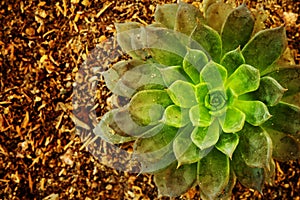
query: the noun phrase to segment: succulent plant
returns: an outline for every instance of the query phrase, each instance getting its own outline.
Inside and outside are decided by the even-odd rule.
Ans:
[[[254,188],[261,192],[265,182],[273,183],[275,169],[274,158],[282,161],[300,158],[300,112],[299,105],[293,105],[293,95],[299,93],[300,77],[300,67],[286,66],[279,61],[287,46],[284,27],[256,31],[254,17],[244,4],[234,9],[224,3],[209,1],[204,7],[204,13],[192,5],[183,3],[158,6],[155,13],[155,24],[144,26],[134,22],[116,24],[118,44],[132,59],[118,62],[103,74],[106,84],[116,99],[121,100],[122,104],[105,114],[94,132],[107,141],[116,144],[133,141],[133,158],[141,163],[141,173],[152,173],[160,195],[179,196],[195,185],[199,185],[202,199],[223,199],[231,196],[231,191],[237,180],[247,187]],[[221,13],[220,17],[213,13]]]

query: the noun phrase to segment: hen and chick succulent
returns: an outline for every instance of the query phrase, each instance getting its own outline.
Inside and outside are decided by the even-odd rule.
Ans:
[[[237,180],[245,186],[256,189],[261,192],[265,182],[272,183],[275,171],[274,158],[282,161],[300,158],[300,141],[300,105],[294,105],[291,96],[299,93],[300,77],[300,67],[282,67],[282,62],[278,62],[283,54],[287,45],[284,27],[262,30],[258,30],[254,16],[244,4],[232,9],[227,3],[214,2],[205,6],[203,14],[198,8],[186,3],[159,5],[155,13],[155,23],[146,26],[133,22],[116,24],[118,43],[124,52],[131,56],[130,60],[120,61],[103,74],[107,86],[115,97],[125,101],[124,105],[114,109],[105,114],[94,132],[107,141],[116,144],[133,141],[133,158],[141,163],[141,173],[152,173],[160,195],[179,196],[198,183],[202,199],[223,199],[231,197],[231,191]],[[288,104],[284,99],[289,99]]]

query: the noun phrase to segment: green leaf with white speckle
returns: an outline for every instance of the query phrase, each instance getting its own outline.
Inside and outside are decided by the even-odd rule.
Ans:
[[[164,123],[170,126],[173,126],[179,128],[185,126],[189,121],[189,119],[188,115],[189,111],[188,109],[180,108],[180,107],[173,105],[171,105],[167,107],[164,113],[163,119]]]
[[[245,163],[250,167],[264,168],[269,170],[270,168],[270,164],[272,153],[272,141],[270,137],[266,131],[265,131],[260,127],[253,126],[246,124],[243,129],[238,133],[240,138],[239,143],[238,149],[237,149],[241,154]]]
[[[200,153],[200,149],[192,142],[190,138],[191,132],[193,130],[193,126],[189,125],[179,130],[179,134],[175,137],[173,144],[173,150],[175,155],[178,162],[178,167],[185,164],[189,164],[194,163],[200,160],[201,158],[199,154]]]
[[[241,154],[236,150],[233,157],[232,164],[235,173],[240,183],[246,187],[255,189],[262,193],[262,191],[264,183],[264,169],[262,168],[249,167],[245,162]]]
[[[251,36],[254,26],[254,19],[250,11],[246,6],[245,4],[242,4],[231,12],[227,18],[222,28],[221,34],[222,40],[222,45],[223,53],[233,50],[240,46],[242,47],[247,43]]]
[[[245,60],[241,52],[240,48],[237,48],[237,49],[230,51],[226,53],[225,54],[222,58],[220,64],[226,68],[228,73],[228,75],[230,75],[241,65],[245,63]]]
[[[197,104],[197,102],[195,94],[195,89],[194,85],[188,82],[183,81],[181,80],[177,80],[179,81],[175,81],[167,90],[167,91],[175,105],[176,105],[183,108],[190,108],[195,105]]]
[[[203,51],[192,49],[188,49],[187,53],[183,61],[183,68],[186,73],[187,73],[194,83],[195,84],[199,83],[200,79],[199,74],[203,67],[208,63],[208,59]]]
[[[251,124],[255,126],[258,126],[264,123],[271,118],[271,114],[269,112],[268,108],[265,104],[260,101],[251,101],[235,100],[233,106],[234,106],[244,113],[246,114],[246,121]]]
[[[198,180],[200,187],[201,193],[203,192],[205,195],[211,199],[215,199],[224,190],[228,183],[230,174],[230,166],[229,159],[226,155],[215,149],[213,149],[208,155],[200,160],[198,167]]]
[[[241,95],[250,92],[254,91],[259,88],[260,78],[259,70],[251,66],[246,64],[243,64],[238,67],[228,79],[226,82],[226,87],[230,88],[236,95]]]
[[[275,62],[283,53],[287,45],[286,39],[286,35],[284,27],[280,27],[271,29],[263,30],[254,35],[250,41],[246,44],[242,50],[242,53],[245,59],[246,63],[252,65],[258,69],[262,72],[269,66]]]
[[[219,121],[222,127],[222,130],[226,133],[234,133],[239,131],[243,128],[246,116],[244,113],[237,109],[233,107],[229,107],[226,111],[226,112],[223,116],[219,117]]]
[[[159,195],[163,195],[174,197],[178,196],[184,193],[189,189],[190,189],[196,180],[197,168],[196,170],[197,164],[184,165],[177,169],[177,162],[175,162],[171,164],[171,165],[164,169],[154,174],[154,181],[157,187],[158,187],[158,191]]]
[[[192,130],[191,138],[195,145],[196,145],[202,150],[211,147],[217,143],[220,135],[220,130],[219,123],[216,119],[209,127],[203,127],[205,128],[199,127],[195,127],[193,131]]]
[[[172,104],[172,101],[166,91],[162,90],[143,90],[138,92],[132,97],[132,98],[129,104],[129,109],[131,116],[135,122],[141,125],[148,125],[152,123],[156,123],[157,121],[161,119],[164,111],[164,108]]]
[[[226,155],[230,158],[232,158],[232,156],[239,142],[239,138],[237,134],[231,133],[222,133],[220,136],[219,140],[216,145],[215,145],[217,149]]]

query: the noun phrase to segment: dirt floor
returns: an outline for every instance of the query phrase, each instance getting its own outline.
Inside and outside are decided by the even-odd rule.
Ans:
[[[115,34],[114,22],[136,21],[145,24],[151,23],[156,5],[165,3],[176,2],[175,0],[117,0],[113,1],[99,0],[60,0],[56,1],[18,0],[14,1],[2,0],[0,4],[0,199],[6,200],[23,199],[86,199],[170,199],[165,197],[157,198],[157,190],[151,176],[134,174],[115,169],[102,164],[107,163],[113,166],[123,166],[122,162],[129,162],[127,157],[112,153],[112,147],[100,141],[92,141],[91,130],[104,113],[108,111],[110,94],[101,77],[99,71],[105,70],[118,60],[125,58],[111,38]],[[247,189],[238,184],[234,189],[233,199],[291,199],[300,200],[300,161],[276,162],[276,177],[275,184],[266,186],[262,195],[256,191]],[[274,27],[285,24],[290,48],[297,65],[300,61],[300,21],[299,12],[300,2],[296,0],[267,0],[256,3],[246,1],[250,8],[263,8],[268,14],[266,27]],[[199,188],[194,188],[178,199],[199,199]],[[92,71],[95,66],[98,72]]]

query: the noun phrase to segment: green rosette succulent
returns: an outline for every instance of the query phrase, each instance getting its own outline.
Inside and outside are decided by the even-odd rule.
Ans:
[[[284,67],[279,61],[286,48],[286,37],[284,27],[256,31],[254,17],[244,4],[234,9],[221,2],[212,3],[205,5],[204,13],[192,5],[183,3],[158,6],[155,13],[155,23],[147,26],[132,22],[116,24],[118,45],[133,59],[118,62],[103,74],[107,87],[112,91],[114,98],[122,101],[122,105],[117,106],[112,110],[104,115],[94,132],[110,143],[117,144],[133,141],[133,158],[141,163],[141,173],[152,173],[160,195],[179,196],[198,183],[202,199],[225,199],[231,197],[231,191],[237,180],[245,186],[261,191],[265,182],[272,183],[275,171],[274,158],[283,161],[299,158],[300,109],[294,102],[293,97],[299,93],[300,69],[296,67]],[[213,13],[221,13],[219,16]]]

